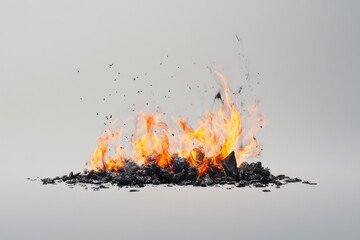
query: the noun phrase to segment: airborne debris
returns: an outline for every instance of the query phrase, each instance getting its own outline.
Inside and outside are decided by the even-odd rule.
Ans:
[[[214,99],[214,100],[219,99],[223,102],[223,101],[220,91],[216,94],[216,95]]]

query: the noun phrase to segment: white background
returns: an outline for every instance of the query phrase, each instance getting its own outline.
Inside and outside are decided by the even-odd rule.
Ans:
[[[358,25],[360,5],[355,1],[114,1],[1,1],[0,6],[0,140],[1,158],[0,239],[89,239],[110,238],[133,239],[217,239],[224,238],[265,239],[358,239],[359,207],[359,128],[360,117],[359,104],[360,34]],[[259,189],[191,188],[146,188],[137,193],[115,188],[98,192],[62,186],[43,186],[36,182],[26,181],[26,177],[52,177],[82,170],[96,144],[96,138],[104,128],[105,115],[112,115],[120,121],[130,115],[133,109],[165,112],[170,115],[187,117],[192,123],[211,107],[218,87],[208,67],[214,67],[224,73],[234,90],[244,85],[244,93],[237,97],[238,102],[244,100],[246,106],[261,98],[261,110],[267,117],[269,123],[258,137],[264,145],[264,153],[260,160],[276,174],[281,173],[320,183],[316,186],[290,185],[264,194]],[[250,83],[246,82],[244,74],[250,72]]]

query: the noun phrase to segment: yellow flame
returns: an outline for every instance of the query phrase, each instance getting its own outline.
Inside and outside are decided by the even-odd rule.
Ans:
[[[132,154],[127,156],[121,144],[117,143],[116,147],[116,152],[112,157],[107,156],[109,147],[121,137],[122,129],[120,128],[115,131],[108,129],[98,139],[98,146],[93,153],[91,160],[87,164],[87,168],[95,170],[111,170],[118,171],[125,163],[125,159],[132,159],[140,165],[156,162],[160,167],[170,167],[172,163],[174,154],[186,159],[190,165],[198,169],[199,174],[205,173],[210,166],[222,169],[221,161],[233,151],[235,151],[238,166],[246,158],[260,155],[261,149],[254,136],[255,132],[264,125],[263,116],[257,113],[257,104],[251,106],[248,110],[247,132],[244,133],[240,111],[234,103],[228,83],[223,75],[212,68],[213,73],[220,79],[224,97],[219,111],[210,111],[206,113],[204,117],[198,121],[198,128],[192,128],[184,118],[172,118],[176,125],[180,126],[180,132],[176,126],[171,129],[168,124],[161,120],[161,114],[139,112],[137,119],[137,123],[131,138]],[[247,136],[248,142],[243,143]],[[179,132],[175,136],[173,132]]]

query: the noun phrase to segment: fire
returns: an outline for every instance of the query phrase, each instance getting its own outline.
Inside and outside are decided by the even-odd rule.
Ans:
[[[102,135],[98,137],[98,147],[94,151],[90,161],[87,164],[87,169],[92,170],[112,170],[116,171],[120,170],[128,159],[131,159],[139,165],[149,164],[155,162],[161,167],[167,168],[171,171],[172,162],[174,156],[179,156],[187,160],[190,165],[197,168],[199,174],[204,174],[211,167],[222,169],[221,161],[233,151],[235,152],[238,166],[247,158],[256,156],[261,153],[261,148],[253,134],[264,125],[263,116],[258,113],[256,104],[250,107],[246,112],[246,132],[243,126],[243,120],[240,114],[240,110],[236,106],[231,93],[228,83],[223,75],[219,72],[213,69],[211,69],[221,82],[223,93],[223,97],[221,106],[219,110],[207,112],[203,118],[198,121],[198,128],[193,128],[185,119],[172,117],[173,128],[163,120],[161,114],[140,112],[137,117],[136,126],[131,138],[132,153],[128,156],[119,141],[122,131],[122,127],[115,130],[107,129]],[[109,157],[110,146],[115,147],[115,153]]]

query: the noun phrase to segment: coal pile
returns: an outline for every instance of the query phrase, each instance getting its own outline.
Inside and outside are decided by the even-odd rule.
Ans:
[[[92,185],[94,190],[98,190],[106,188],[111,185],[121,187],[143,187],[146,185],[167,185],[165,186],[179,185],[186,186],[186,185],[206,187],[208,186],[233,185],[236,187],[245,187],[247,186],[261,188],[265,188],[269,186],[274,186],[278,188],[283,185],[291,183],[301,182],[312,185],[316,184],[296,178],[291,178],[282,174],[276,176],[272,174],[268,168],[264,168],[261,162],[250,163],[244,162],[238,168],[236,165],[236,160],[233,152],[222,161],[223,170],[216,167],[209,167],[205,174],[200,175],[195,167],[189,165],[185,158],[174,157],[172,166],[163,168],[155,163],[147,164],[149,165],[140,166],[130,160],[126,163],[124,167],[118,171],[87,171],[75,173],[72,172],[68,175],[60,176],[53,178],[47,178],[41,179],[43,184],[54,184],[63,182],[70,186],[79,184],[83,186]],[[268,192],[269,190],[263,191]]]

